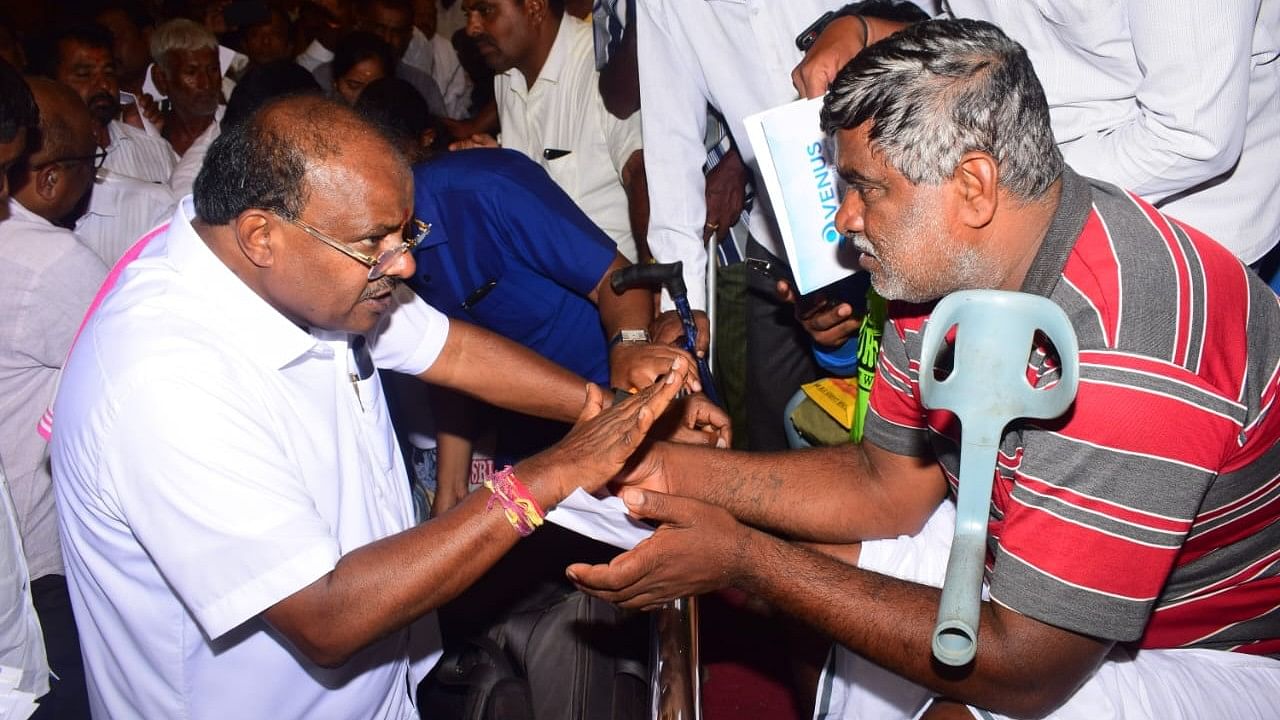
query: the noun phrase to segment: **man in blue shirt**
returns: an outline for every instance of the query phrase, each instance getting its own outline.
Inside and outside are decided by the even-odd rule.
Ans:
[[[609,339],[601,315],[610,300],[638,305],[629,328],[646,329],[653,310],[649,292],[642,289],[616,297],[607,287],[608,275],[615,269],[629,264],[617,251],[614,242],[596,227],[540,167],[516,151],[480,148],[472,155],[449,153],[415,167],[415,215],[433,228],[414,253],[419,267],[409,285],[430,304],[452,317],[463,318],[517,341],[594,382],[609,385]],[[613,386],[627,387],[620,378]]]
[[[413,251],[418,268],[408,283],[422,298],[448,316],[463,319],[516,341],[593,382],[624,388],[648,386],[668,368],[676,355],[689,356],[674,346],[650,343],[646,330],[655,310],[652,291],[642,288],[615,295],[608,283],[613,271],[629,265],[610,238],[598,229],[541,167],[517,151],[484,148],[440,155],[414,167],[414,217],[431,224],[431,231]],[[480,632],[515,611],[522,598],[559,597],[573,589],[562,577],[565,564],[585,556],[607,560],[613,553],[553,526],[542,531],[441,612],[447,645]],[[487,417],[475,401],[433,388],[430,401],[438,445],[438,483],[432,513],[438,515],[465,496],[473,441],[486,425],[496,431],[495,466],[501,467],[553,444],[569,426],[497,409]]]
[[[668,367],[675,355],[689,356],[674,346],[650,343],[647,332],[654,310],[652,292],[642,288],[615,295],[608,283],[613,271],[631,264],[617,250],[613,241],[598,229],[541,167],[516,151],[484,148],[465,153],[447,153],[415,166],[415,217],[433,225],[430,233],[414,251],[418,270],[408,284],[426,301],[449,316],[461,318],[516,341],[592,381],[622,389],[648,386]],[[568,426],[507,414],[497,420],[499,466],[532,453],[555,441]],[[451,405],[447,413],[440,408],[447,398],[434,403],[437,416],[456,424],[459,417],[476,417]],[[455,425],[448,434],[466,436],[472,429]],[[441,457],[441,478],[447,476],[445,464],[454,462]]]

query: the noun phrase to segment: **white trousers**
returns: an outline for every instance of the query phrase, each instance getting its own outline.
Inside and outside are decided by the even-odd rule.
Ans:
[[[1280,716],[1280,660],[1244,654],[1212,650],[1181,649],[1133,651],[1117,646],[1089,680],[1063,705],[1046,717],[1055,720],[1160,720],[1216,718],[1272,720]],[[917,717],[925,711],[934,696],[930,691],[880,667],[837,645],[833,650],[820,680],[815,707],[815,720],[902,720]],[[858,564],[860,568],[935,587],[942,585],[955,522],[955,505],[948,500],[941,505],[918,535],[863,543]],[[1005,718],[983,710],[969,708],[976,718]]]

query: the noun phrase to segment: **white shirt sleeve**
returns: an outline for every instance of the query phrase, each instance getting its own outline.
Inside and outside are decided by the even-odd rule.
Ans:
[[[396,289],[395,296],[397,304],[385,317],[369,339],[371,355],[377,367],[413,375],[421,374],[434,363],[444,345],[449,329],[449,319],[427,303],[401,283]]]
[[[706,309],[706,255],[701,233],[706,218],[705,179],[702,170],[706,154],[704,144],[708,95],[697,58],[682,30],[669,26],[664,0],[638,0],[636,19],[645,162],[650,198],[649,246],[657,262],[682,261],[690,304],[697,309]],[[663,306],[668,310],[671,306],[664,293]]]
[[[627,162],[636,151],[642,149],[642,111],[638,111],[625,119],[619,119],[605,109],[600,95],[597,92],[592,102],[598,106],[595,114],[602,126],[601,131],[606,140],[614,168],[621,178],[621,173]]]
[[[1137,111],[1126,124],[1102,130],[1063,144],[1073,168],[1085,175],[1101,177],[1155,202],[1227,172],[1237,162],[1244,142],[1250,78],[1252,38],[1260,0],[1225,0],[1209,4],[1192,0],[1130,0],[1124,3],[1137,63],[1144,75],[1134,94]]]
[[[439,84],[449,118],[462,119],[469,117],[471,101],[472,81],[462,67],[456,52],[447,38],[437,35],[430,42],[435,64],[433,75]]]

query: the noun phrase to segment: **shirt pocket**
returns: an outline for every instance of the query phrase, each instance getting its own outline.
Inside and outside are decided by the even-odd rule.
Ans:
[[[579,197],[581,188],[580,184],[582,171],[586,170],[581,161],[581,155],[571,150],[568,154],[550,159],[544,155],[541,164],[555,183],[568,195],[572,198]],[[558,149],[548,148],[552,150]]]

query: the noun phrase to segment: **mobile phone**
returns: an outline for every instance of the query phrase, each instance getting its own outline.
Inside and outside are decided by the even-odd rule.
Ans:
[[[794,289],[795,283],[789,267],[779,262],[758,258],[753,258],[749,257],[745,261],[750,269],[760,273],[765,276],[776,281],[779,280],[785,280]]]
[[[802,52],[807,52],[825,28],[837,15],[836,11],[828,11],[799,33],[795,39],[795,45]]]
[[[802,317],[841,303],[851,304],[855,315],[860,316],[866,312],[866,293],[869,286],[869,274],[865,272],[857,272],[843,279],[798,297],[795,304],[797,314]],[[780,262],[756,258],[748,258],[746,262],[749,268],[775,281],[785,280],[795,293],[797,286],[789,267]]]

